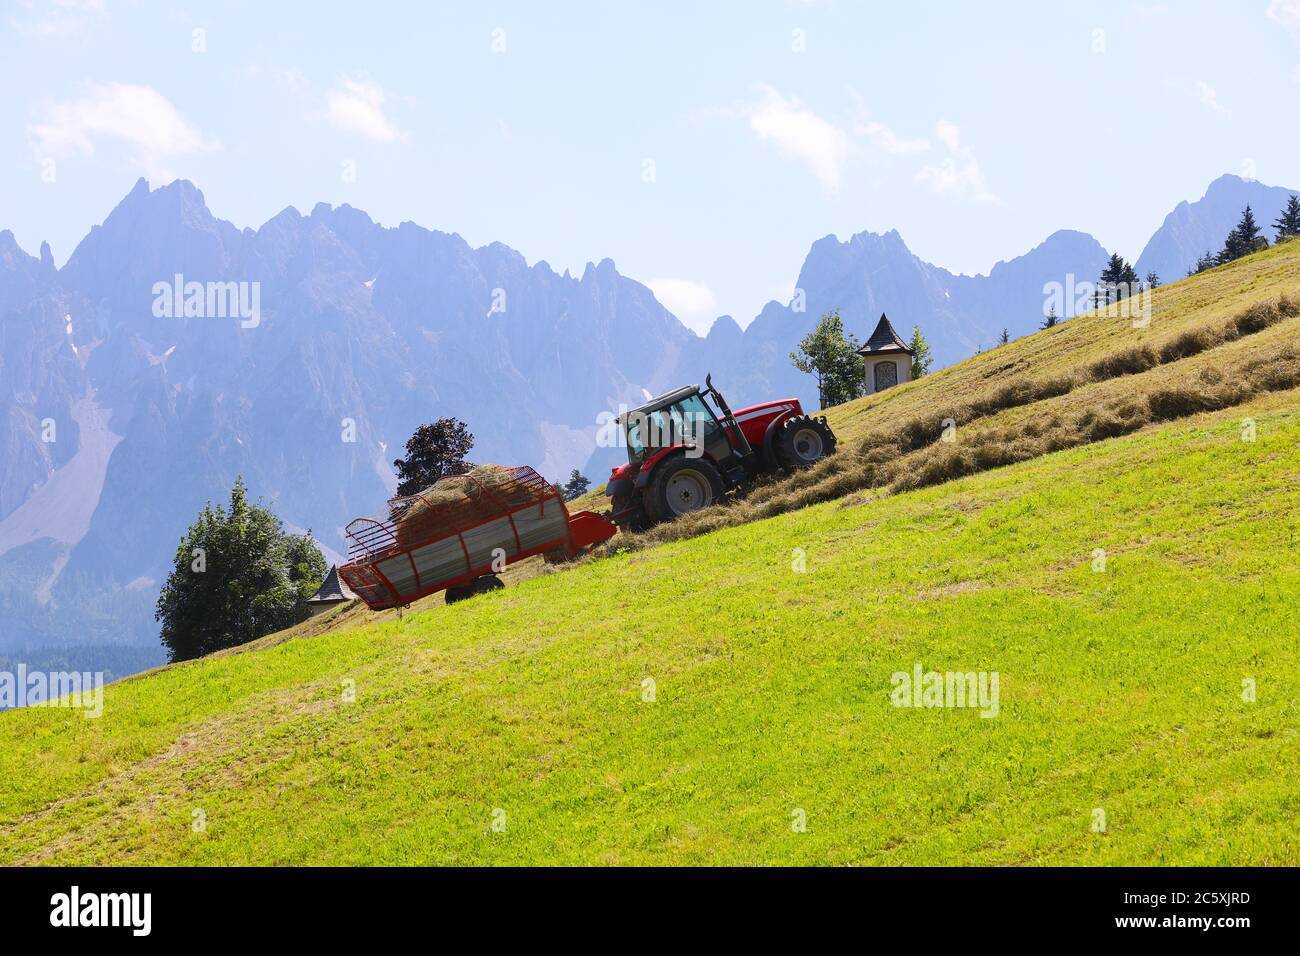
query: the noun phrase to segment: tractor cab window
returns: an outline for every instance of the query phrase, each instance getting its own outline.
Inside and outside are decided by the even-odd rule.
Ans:
[[[650,453],[665,448],[687,443],[709,446],[720,432],[720,427],[703,399],[697,394],[656,410],[629,414],[626,424],[627,441],[630,461],[639,463]]]
[[[674,416],[680,427],[685,440],[708,447],[720,428],[710,409],[699,394],[695,394],[671,406]]]
[[[629,457],[630,462],[638,462],[644,459],[648,449],[653,447],[653,434],[656,429],[654,421],[654,413],[634,413],[629,414],[626,420],[626,434]]]
[[[626,429],[629,459],[634,462],[643,460],[647,454],[680,442],[681,429],[671,407],[647,412],[635,412],[629,414]]]

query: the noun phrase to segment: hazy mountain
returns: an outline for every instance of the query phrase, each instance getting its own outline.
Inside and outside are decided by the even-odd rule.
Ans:
[[[551,479],[579,466],[598,483],[621,451],[596,448],[598,415],[712,373],[734,405],[795,394],[816,408],[813,381],[792,368],[788,354],[823,312],[836,307],[859,340],[886,311],[904,336],[919,323],[933,347],[937,368],[991,345],[1004,327],[1017,336],[1038,328],[1048,283],[1096,279],[1107,254],[1090,236],[1065,230],[982,276],[956,275],[913,256],[896,231],[813,242],[798,279],[803,309],[772,302],[746,328],[724,315],[703,338],[688,330],[641,284],[619,274],[611,260],[587,265],[581,276],[561,274],[498,243],[474,249],[458,236],[406,223],[387,229],[349,206],[285,210],[254,231],[213,217],[196,187],[182,180],[152,191],[142,179],[57,271],[47,245],[33,257],[0,234],[0,650],[121,672],[161,658],[161,651],[127,652],[125,648],[157,645],[152,606],[181,534],[206,500],[224,500],[237,473],[295,529],[310,528],[329,553],[344,551],[343,527],[352,517],[377,511],[394,486],[391,463],[416,425],[446,414],[463,418],[476,436],[475,460],[532,464]],[[1204,200],[1188,207],[1191,222],[1210,217]],[[190,314],[184,284],[201,283]],[[223,302],[249,308],[214,316]]]
[[[825,311],[838,308],[847,331],[861,341],[869,335],[882,312],[888,314],[899,333],[907,339],[914,325],[920,325],[931,346],[936,369],[993,345],[1004,327],[1015,337],[1036,330],[1044,317],[1044,284],[1096,279],[1107,259],[1107,253],[1090,235],[1060,230],[1024,256],[995,265],[987,276],[959,276],[922,260],[911,253],[896,230],[882,235],[864,232],[842,242],[830,235],[813,243],[795,286],[805,294],[803,310],[773,302],[738,336],[732,324],[711,331],[727,338],[726,350],[713,349],[714,380],[724,383],[732,404],[788,395],[799,396],[808,408],[816,408],[817,394],[811,378],[794,370],[788,354]]]
[[[1140,276],[1154,270],[1165,283],[1183,278],[1205,252],[1217,253],[1223,246],[1227,235],[1237,224],[1246,205],[1250,204],[1255,218],[1270,241],[1274,238],[1273,221],[1278,218],[1289,196],[1300,190],[1267,186],[1257,181],[1226,174],[1212,182],[1202,198],[1193,202],[1182,201],[1167,217],[1162,225],[1147,243],[1135,265]]]
[[[0,237],[0,449],[0,581],[1,649],[43,644],[63,632],[75,641],[157,640],[148,612],[180,535],[206,499],[222,500],[237,473],[293,527],[311,528],[326,548],[343,551],[342,526],[352,517],[377,510],[394,486],[390,463],[417,424],[446,414],[462,417],[477,435],[477,460],[532,463],[551,477],[585,461],[594,447],[597,412],[674,385],[681,352],[699,341],[640,285],[619,275],[610,261],[588,266],[581,277],[562,275],[499,244],[473,249],[459,237],[406,224],[385,230],[356,209],[319,205],[306,217],[289,208],[255,231],[213,218],[197,189],[182,181],[151,192],[143,180],[80,245],[61,271],[20,251],[7,233]],[[155,284],[170,288],[178,275],[182,282],[243,283],[258,290],[258,319],[157,314]],[[110,598],[131,604],[94,627],[69,624],[68,616],[97,617]]]

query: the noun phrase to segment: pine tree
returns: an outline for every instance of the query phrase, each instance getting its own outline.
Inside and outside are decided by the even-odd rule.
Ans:
[[[1214,259],[1215,264],[1222,265],[1250,254],[1267,245],[1267,239],[1261,235],[1261,231],[1254,218],[1252,208],[1247,204],[1238,223],[1229,234],[1222,249]]]
[[[1005,326],[1001,333],[999,340],[999,345],[1007,344],[1010,340],[1009,331]]]
[[[1286,206],[1277,220],[1272,223],[1276,231],[1275,242],[1281,242],[1294,237],[1300,236],[1300,197],[1294,194],[1289,197]]]
[[[1103,286],[1113,286],[1121,281],[1126,263],[1122,256],[1114,252],[1109,259],[1099,278],[1099,284]]]
[[[1246,205],[1236,229],[1241,255],[1247,255],[1259,249],[1261,240],[1263,245],[1267,246],[1267,240],[1263,238],[1261,234],[1262,230],[1257,224],[1250,205]]]
[[[562,496],[566,501],[570,501],[586,493],[590,486],[590,480],[580,473],[578,469],[573,469],[569,479],[562,487]]]
[[[1187,275],[1189,276],[1201,273],[1215,267],[1218,263],[1214,254],[1207,250],[1203,255],[1199,257],[1194,265],[1188,270]]]
[[[1145,280],[1147,288],[1153,290],[1159,287],[1161,284],[1158,274],[1153,270],[1146,274]]]
[[[1040,326],[1040,329],[1047,329],[1055,327],[1058,323],[1058,318],[1054,304],[1049,307],[1049,310]]]
[[[1116,252],[1110,258],[1099,279],[1099,286],[1103,293],[1108,304],[1111,300],[1113,291],[1115,299],[1123,299],[1135,290],[1138,283],[1138,277],[1133,265]]]
[[[928,344],[923,335],[919,324],[914,326],[909,346],[913,351],[911,363],[912,369],[912,378],[917,379],[927,374],[933,361]]]
[[[1139,282],[1139,278],[1133,265],[1125,260],[1121,275],[1121,290],[1120,297],[1123,298],[1133,293],[1136,289]]]

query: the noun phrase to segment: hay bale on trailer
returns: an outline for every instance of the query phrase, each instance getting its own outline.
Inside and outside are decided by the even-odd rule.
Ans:
[[[482,520],[500,513],[503,506],[514,507],[531,503],[538,497],[527,489],[520,493],[514,469],[492,464],[474,467],[467,475],[446,477],[413,495],[391,502],[392,520],[397,541],[401,546],[409,546],[419,542],[449,523],[462,523],[468,518]]]

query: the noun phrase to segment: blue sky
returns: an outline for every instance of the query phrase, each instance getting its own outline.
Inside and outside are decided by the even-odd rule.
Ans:
[[[0,222],[32,253],[48,238],[59,264],[143,174],[156,186],[180,175],[196,182],[216,215],[254,228],[285,207],[348,202],[389,226],[405,220],[460,234],[475,245],[499,240],[562,271],[608,256],[698,330],[725,312],[746,324],[768,299],[788,296],[810,243],[823,235],[898,229],[914,253],[955,271],[978,272],[1026,251],[1058,228],[1081,228],[1132,259],[1178,200],[1198,198],[1212,178],[1229,171],[1280,185],[1300,185],[1300,0],[1043,3],[803,2],[667,3],[159,3],[112,0],[5,0],[0,17],[0,175]]]

